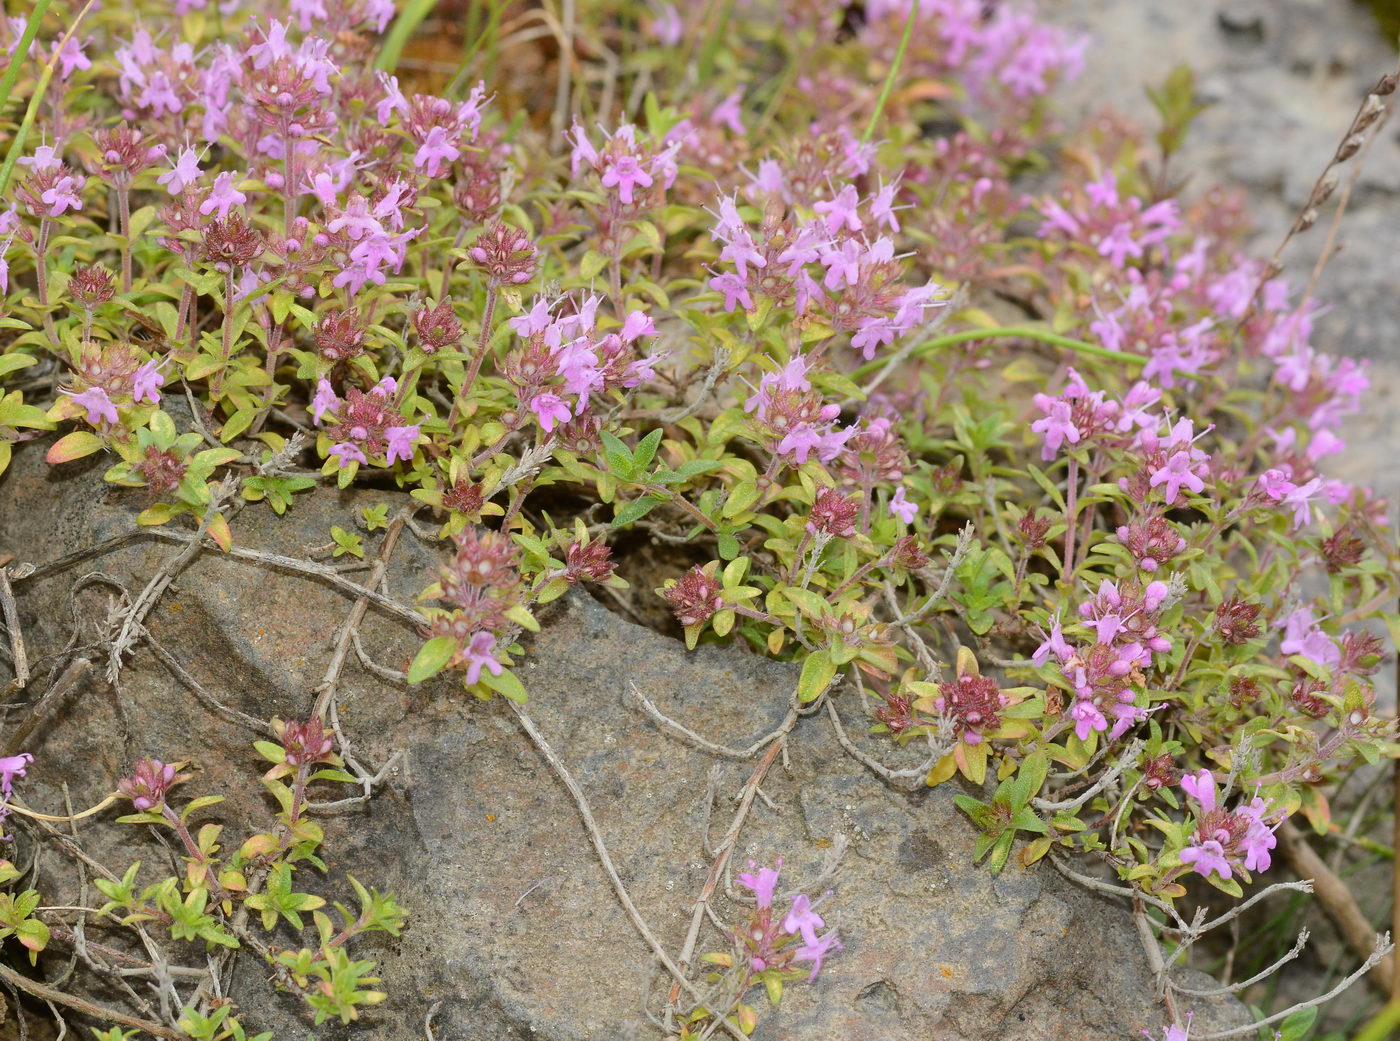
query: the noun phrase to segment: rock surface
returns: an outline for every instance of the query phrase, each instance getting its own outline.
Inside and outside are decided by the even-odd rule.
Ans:
[[[369,804],[325,819],[331,875],[317,890],[344,898],[343,872],[397,894],[412,916],[401,939],[362,942],[360,955],[378,959],[391,1001],[366,1015],[364,1035],[387,1041],[418,1041],[427,1009],[439,1001],[435,1035],[465,1041],[583,1041],[658,1036],[643,1014],[643,995],[665,985],[599,866],[572,800],[503,704],[470,702],[444,682],[410,690],[379,679],[351,660],[341,681],[341,720],[359,758],[374,765],[401,751],[401,762]],[[997,878],[970,863],[974,830],[952,804],[955,785],[906,791],[887,786],[842,752],[825,717],[801,719],[789,742],[787,767],[775,763],[740,840],[737,860],[783,858],[786,885],[804,887],[820,876],[840,835],[849,841],[823,912],[840,927],[846,946],[813,986],[793,985],[778,1013],[765,1013],[755,1037],[763,1041],[1045,1041],[1125,1041],[1162,1022],[1143,955],[1127,912],[1066,882],[1049,867],[1012,864]],[[725,744],[743,748],[779,724],[795,678],[790,668],[730,649],[706,646],[693,653],[575,593],[549,609],[522,672],[532,696],[529,712],[586,792],[621,876],[654,932],[671,952],[678,950],[710,864],[701,839],[708,815],[717,840],[753,762],[719,759],[663,733],[629,693],[634,684],[669,715]],[[314,581],[204,552],[167,593],[148,623],[153,638],[224,704],[260,718],[306,714],[350,605],[347,595]],[[141,645],[113,690],[94,667],[38,743],[27,794],[36,807],[61,806],[57,783],[67,780],[76,806],[101,798],[134,755],[193,759],[200,769],[187,794],[226,794],[231,837],[267,809],[256,793],[253,733],[209,711]],[[96,467],[79,480],[53,481],[30,445],[5,479],[0,551],[43,560],[125,531],[141,502],[136,494],[103,486]],[[146,540],[18,587],[25,629],[43,690],[45,660],[69,640],[70,613],[56,610],[77,578],[99,569],[107,578],[76,594],[80,646],[93,643],[115,581],[134,592],[176,547]],[[299,556],[379,495],[308,496],[280,521],[262,506],[248,508],[232,523],[238,545]],[[295,999],[271,994],[251,961],[234,986],[250,1027],[302,1038],[310,1028]],[[82,829],[84,845],[112,867],[166,856],[109,815]],[[406,602],[430,580],[434,551],[405,535],[389,569],[388,592]],[[403,668],[418,642],[407,626],[372,611],[364,627],[365,647],[378,662]],[[1215,1029],[1248,1021],[1234,1002],[1198,1009],[1197,1026]],[[49,853],[44,876],[54,888],[71,879],[66,862]],[[729,923],[740,913],[720,889],[714,908]],[[715,800],[709,814],[705,792],[713,769]],[[871,755],[889,750],[856,734]],[[709,933],[698,950],[725,947]]]

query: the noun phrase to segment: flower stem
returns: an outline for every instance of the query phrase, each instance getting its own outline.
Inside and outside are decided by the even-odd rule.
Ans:
[[[217,398],[220,393],[232,352],[232,342],[234,307],[233,301],[234,287],[233,265],[230,265],[225,277],[224,315],[222,333],[222,365],[215,375],[211,390],[211,398]]]
[[[941,336],[920,345],[912,352],[913,356],[920,356],[948,346],[985,339],[1027,339],[1060,347],[1085,356],[1114,360],[1139,367],[1147,362],[1144,356],[1111,350],[1102,346],[1063,336],[1035,326],[1011,326],[991,329],[966,330]],[[850,379],[859,380],[874,373],[888,362],[888,358],[880,358],[860,366],[850,373]]]
[[[121,236],[123,240],[121,251],[122,293],[131,293],[133,281],[132,258],[130,235],[131,219],[129,193],[129,184],[121,183],[116,186]]]
[[[52,315],[48,309],[49,303],[47,260],[47,254],[53,221],[46,217],[41,220],[39,233],[35,245],[37,294],[40,305],[44,309],[43,322],[51,347],[56,351],[59,347],[60,343]]]
[[[283,132],[284,164],[283,205],[283,237],[291,238],[295,207],[295,166],[294,143],[289,129]]]
[[[1064,555],[1062,562],[1062,580],[1067,586],[1073,577],[1078,505],[1078,461],[1074,456],[1070,456],[1068,467],[1067,485],[1066,532],[1065,536]]]
[[[476,351],[471,367],[454,404],[448,419],[449,430],[455,422],[459,403],[469,395],[480,372],[492,333],[493,319],[497,295],[497,287],[493,279],[488,286]]]

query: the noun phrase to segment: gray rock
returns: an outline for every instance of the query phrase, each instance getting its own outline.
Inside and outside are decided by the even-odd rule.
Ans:
[[[436,1036],[467,1041],[577,1041],[658,1036],[643,1014],[644,995],[666,986],[599,866],[571,798],[502,704],[473,702],[444,682],[407,690],[380,680],[351,661],[342,680],[341,719],[359,757],[374,764],[403,752],[401,766],[366,807],[325,819],[331,876],[298,883],[343,899],[342,872],[397,895],[412,915],[401,939],[366,938],[359,955],[378,959],[390,1002],[366,1014],[361,1031],[386,1041],[418,1041],[427,1008],[439,1001]],[[783,857],[785,885],[798,889],[818,877],[839,835],[850,841],[823,909],[846,943],[814,984],[792,984],[778,1012],[765,1013],[755,1037],[762,1041],[840,1038],[855,1041],[1124,1041],[1163,1021],[1128,912],[1063,880],[1052,868],[1011,863],[999,878],[970,863],[974,829],[951,802],[957,786],[896,791],[842,753],[824,716],[802,719],[790,739],[788,764],[775,764],[740,840],[735,862]],[[620,619],[584,594],[573,594],[549,608],[523,668],[532,715],[587,794],[622,878],[658,938],[676,952],[710,865],[702,850],[707,776],[716,769],[713,834],[722,834],[752,763],[718,759],[662,733],[628,693],[633,683],[669,715],[725,744],[744,747],[779,724],[796,678],[791,668],[732,648],[683,644]],[[259,717],[305,715],[350,601],[326,585],[203,552],[151,615],[151,634],[222,702]],[[266,819],[249,732],[208,712],[141,646],[113,690],[93,671],[38,740],[27,795],[36,807],[61,806],[57,785],[66,780],[78,805],[101,798],[134,755],[192,759],[200,770],[186,791],[227,795],[228,839]],[[138,494],[102,489],[98,467],[75,480],[53,481],[31,445],[20,452],[3,488],[10,506],[0,518],[0,550],[43,560],[123,530],[142,503]],[[96,569],[135,592],[172,546],[138,543],[59,575],[19,585],[26,636],[40,665],[69,639],[69,614],[55,609],[77,577]],[[258,505],[233,522],[237,544],[299,556],[377,495],[308,495],[282,520]],[[248,1025],[294,1039],[310,1030],[296,998],[272,994],[251,960],[234,983]],[[107,817],[82,828],[83,845],[111,867],[169,861],[139,830]],[[435,551],[405,535],[390,570],[389,591],[407,601],[430,580]],[[370,655],[396,668],[407,664],[419,637],[372,610],[363,630]],[[110,585],[79,593],[80,643],[92,641]],[[1233,1000],[1197,1009],[1197,1023],[1211,1029],[1248,1022]],[[66,861],[50,852],[43,875],[55,899],[75,880]],[[840,697],[853,736],[870,754],[898,758],[883,742],[859,734],[858,706]],[[714,908],[730,924],[743,915],[720,889]],[[708,932],[699,951],[725,949],[726,940]],[[316,1030],[322,1038],[346,1034],[339,1026]]]

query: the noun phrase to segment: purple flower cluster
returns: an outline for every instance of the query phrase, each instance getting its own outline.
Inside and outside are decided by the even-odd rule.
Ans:
[[[936,299],[941,289],[932,283],[914,287],[903,285],[903,266],[896,256],[893,238],[879,229],[899,230],[894,210],[895,185],[886,186],[864,199],[849,182],[831,195],[812,204],[815,216],[804,218],[794,215],[777,220],[770,215],[756,234],[739,210],[736,196],[720,196],[718,222],[712,234],[720,247],[718,260],[733,267],[711,277],[710,286],[723,294],[725,311],[755,309],[755,298],[792,306],[801,315],[811,314],[838,332],[851,334],[850,344],[868,359],[926,321],[926,311],[944,302]],[[768,189],[761,179],[754,184],[771,198],[779,193]],[[782,176],[777,169],[769,167],[762,176]]]
[[[1273,810],[1271,801],[1258,796],[1228,812],[1217,805],[1217,783],[1211,771],[1202,769],[1193,775],[1189,774],[1181,778],[1181,786],[1197,805],[1197,825],[1190,842],[1180,853],[1180,860],[1201,876],[1217,875],[1226,880],[1232,878],[1232,870],[1242,867],[1247,871],[1267,871],[1271,863],[1271,850],[1278,844],[1274,833],[1285,814]]]
[[[398,460],[411,461],[422,424],[406,424],[393,399],[397,389],[396,380],[386,376],[367,393],[353,387],[349,388],[344,399],[338,396],[328,379],[321,378],[312,405],[313,421],[324,428],[331,443],[329,454],[343,468],[351,463],[367,464],[372,457],[385,459],[384,466],[391,466]]]
[[[774,906],[776,888],[783,860],[779,857],[773,868],[759,867],[750,861],[750,872],[738,874],[738,882],[752,892],[756,907],[748,924],[737,932],[736,939],[746,953],[750,970],[756,975],[772,970],[782,972],[795,963],[806,963],[812,966],[808,981],[815,980],[826,957],[842,948],[834,929],[819,934],[826,924],[808,895],[800,893],[792,895],[786,913],[779,912]]]
[[[617,388],[632,389],[655,377],[653,368],[660,358],[641,354],[642,342],[658,335],[652,319],[642,310],[631,310],[616,331],[604,332],[598,325],[599,296],[589,294],[580,301],[569,295],[553,300],[539,297],[530,310],[507,323],[526,342],[502,363],[502,372],[515,389],[517,400],[534,415],[544,433],[552,433],[557,425],[583,419],[595,397]]]
[[[1094,640],[1087,648],[1066,641],[1058,615],[1051,621],[1049,634],[1032,657],[1037,664],[1046,664],[1052,656],[1059,662],[1063,677],[1077,697],[1070,711],[1076,735],[1083,741],[1094,732],[1108,731],[1108,741],[1116,740],[1147,715],[1133,686],[1134,679],[1153,666],[1154,656],[1169,653],[1173,643],[1159,628],[1158,619],[1171,594],[1168,584],[1155,580],[1143,586],[1136,579],[1121,583],[1103,579],[1095,596],[1082,600],[1077,607],[1085,629],[1091,630]]]

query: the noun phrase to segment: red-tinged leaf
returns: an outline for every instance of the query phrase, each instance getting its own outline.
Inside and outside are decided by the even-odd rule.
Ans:
[[[226,518],[221,514],[216,514],[209,524],[207,532],[225,554],[232,549],[232,535]]]
[[[104,446],[103,440],[89,431],[74,431],[54,443],[45,456],[46,462],[56,465],[80,459],[101,450]]]
[[[746,1035],[751,1034],[757,1028],[757,1013],[752,1007],[745,1004],[740,1004],[736,1011],[739,1028]]]

